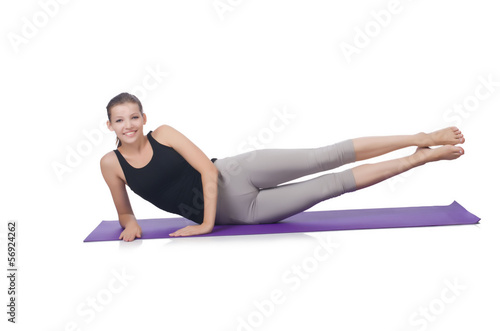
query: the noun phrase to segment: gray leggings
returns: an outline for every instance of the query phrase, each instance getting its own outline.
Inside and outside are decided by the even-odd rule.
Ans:
[[[219,169],[218,188],[218,197],[215,224],[249,224],[272,223],[279,221],[305,210],[322,201],[356,190],[355,180],[351,169],[336,173],[330,173],[308,180],[280,185],[289,181],[308,175],[332,169],[355,161],[355,154],[352,140],[346,140],[339,143],[322,147],[307,149],[264,149],[252,151],[234,156],[216,160],[214,164]]]

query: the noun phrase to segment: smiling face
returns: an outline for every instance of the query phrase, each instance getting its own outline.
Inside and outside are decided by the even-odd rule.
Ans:
[[[143,136],[143,126],[146,122],[146,115],[142,113],[138,104],[131,102],[127,102],[115,105],[110,110],[110,118],[107,123],[109,129],[115,132],[122,144],[127,143],[132,143],[137,140],[137,137]]]

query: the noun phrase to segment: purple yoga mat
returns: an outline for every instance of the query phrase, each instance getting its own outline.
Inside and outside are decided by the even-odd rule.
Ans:
[[[242,225],[216,225],[211,233],[197,236],[196,237],[262,234],[304,232],[365,229],[411,227],[447,225],[476,224],[481,219],[472,214],[455,201],[447,206],[432,206],[347,210],[317,211],[303,212],[276,223],[270,224]],[[148,219],[141,219],[137,220],[142,229],[142,239],[171,238],[169,234],[184,226],[197,224],[189,220],[180,218]],[[120,234],[123,230],[118,221],[102,221],[87,237],[83,242],[100,241],[109,241],[118,240]]]

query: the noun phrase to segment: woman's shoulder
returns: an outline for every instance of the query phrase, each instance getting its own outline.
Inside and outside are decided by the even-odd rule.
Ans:
[[[101,168],[103,167],[107,168],[111,168],[117,165],[118,163],[118,159],[115,152],[114,151],[110,151],[103,156],[102,157],[100,161]]]
[[[161,125],[157,128],[151,133],[152,137],[158,142],[163,145],[170,147],[172,146],[171,142],[172,136],[173,138],[173,133],[175,133],[175,129],[168,125],[165,124]]]

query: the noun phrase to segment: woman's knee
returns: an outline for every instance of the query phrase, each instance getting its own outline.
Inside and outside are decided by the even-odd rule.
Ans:
[[[333,173],[326,176],[331,176],[331,186],[330,193],[331,197],[339,196],[345,193],[352,192],[356,190],[356,184],[355,179],[353,173],[351,169],[348,169],[341,172]]]
[[[354,146],[353,141],[349,139],[330,145],[318,148],[315,151],[315,157],[320,167],[323,171],[333,169],[349,163],[355,162],[356,158]]]

